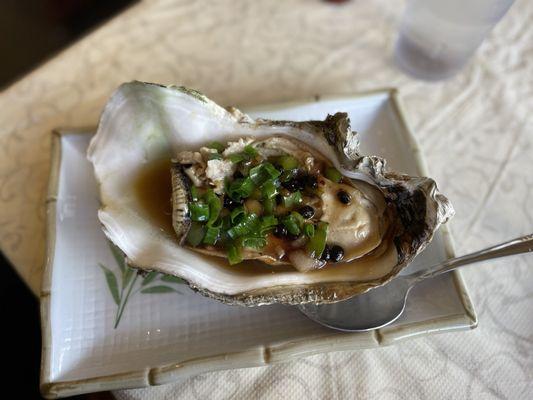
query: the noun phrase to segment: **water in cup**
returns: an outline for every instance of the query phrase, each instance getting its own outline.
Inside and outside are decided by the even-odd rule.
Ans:
[[[456,73],[465,65],[484,39],[512,5],[515,0],[408,0],[406,9],[401,22],[400,31],[395,50],[395,60],[399,67],[414,77],[427,80],[438,80],[450,77]]]

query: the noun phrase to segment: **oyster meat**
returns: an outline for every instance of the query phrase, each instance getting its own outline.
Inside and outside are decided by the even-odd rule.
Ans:
[[[382,192],[366,182],[343,177],[323,155],[298,139],[280,136],[275,136],[264,139],[243,138],[226,144],[212,143],[196,152],[184,151],[179,153],[171,169],[173,193],[173,226],[179,242],[201,253],[228,258],[231,264],[248,259],[257,259],[272,265],[291,265],[301,272],[322,268],[331,263],[349,262],[372,252],[381,244],[394,217],[391,209],[387,207]],[[237,192],[246,189],[247,193]]]
[[[101,207],[98,216],[108,238],[124,252],[131,266],[181,277],[196,291],[225,302],[240,305],[323,303],[343,300],[388,282],[429,243],[438,227],[453,215],[453,208],[430,178],[408,176],[387,170],[384,159],[359,154],[357,133],[351,131],[347,113],[336,113],[321,121],[274,121],[251,118],[234,108],[224,109],[194,90],[180,87],[131,82],[119,87],[108,102],[88,151],[100,187]],[[169,198],[153,199],[168,205],[172,229],[165,229],[162,222],[146,211],[135,184],[150,165],[159,160],[168,160]]]

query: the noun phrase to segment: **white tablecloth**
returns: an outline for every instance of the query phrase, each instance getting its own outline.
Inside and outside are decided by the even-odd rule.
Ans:
[[[223,104],[249,105],[304,98],[317,94],[340,94],[386,86],[398,86],[414,131],[422,146],[433,175],[442,190],[453,202],[458,213],[451,223],[459,254],[533,231],[533,1],[518,0],[463,72],[449,81],[433,84],[421,82],[401,74],[393,65],[391,56],[396,25],[404,3],[397,0],[351,1],[341,5],[309,0],[213,0],[204,2],[155,0],[141,2],[2,93],[0,97],[0,245],[33,290],[38,288],[43,256],[44,196],[49,160],[49,130],[57,126],[94,125],[106,97],[120,82],[134,79],[194,86]],[[114,392],[118,399],[301,399],[340,399],[363,398],[382,399],[533,398],[533,258],[529,255],[467,267],[464,274],[479,316],[479,327],[473,331],[444,334],[406,342],[390,348],[328,354],[270,367],[212,373],[162,387]]]

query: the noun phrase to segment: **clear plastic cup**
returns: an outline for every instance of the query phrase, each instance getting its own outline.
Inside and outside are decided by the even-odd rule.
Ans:
[[[407,73],[417,78],[427,80],[439,80],[449,78],[463,68],[487,35],[513,4],[514,0],[408,0],[406,9],[403,16],[395,49],[395,59],[398,66]]]

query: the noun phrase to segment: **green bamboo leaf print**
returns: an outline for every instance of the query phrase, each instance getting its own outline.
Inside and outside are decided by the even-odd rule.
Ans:
[[[117,279],[116,278],[112,271],[107,268],[104,265],[100,264],[99,265],[102,269],[104,272],[107,284],[111,294],[117,306],[120,304],[120,298]]]
[[[148,294],[174,293],[183,294],[178,290],[167,284],[184,284],[183,279],[170,275],[165,275],[152,271],[142,276],[137,269],[131,267],[127,264],[125,256],[120,249],[109,242],[108,244],[113,257],[119,270],[115,268],[112,270],[102,264],[98,264],[104,273],[108,288],[117,307],[115,317],[114,328],[117,328],[125,311],[130,296],[137,293]],[[163,282],[168,283],[163,285],[156,283]],[[155,284],[152,286],[148,285]]]
[[[137,271],[130,267],[126,265],[125,264],[125,268],[123,271],[123,286],[121,287],[125,288],[128,285],[131,280],[132,277],[137,274]]]
[[[142,281],[141,286],[145,286],[152,282],[157,276],[159,274],[155,271],[151,271],[153,272],[150,272],[144,277]]]
[[[172,275],[162,275],[161,280],[165,282],[182,284],[185,282],[180,278]]]
[[[166,293],[175,292],[177,291],[173,288],[168,286],[161,285],[157,285],[159,286],[154,286],[146,288],[142,290],[141,289],[141,293],[147,294],[148,293]]]
[[[126,267],[125,261],[125,257],[121,250],[113,244],[112,243],[108,241],[109,246],[111,250],[113,256],[115,260],[123,275],[125,271]]]

